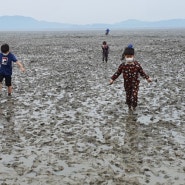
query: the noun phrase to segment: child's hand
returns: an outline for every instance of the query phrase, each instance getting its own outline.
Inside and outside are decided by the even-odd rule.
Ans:
[[[25,68],[24,67],[20,67],[21,72],[25,72]]]
[[[112,85],[114,81],[115,80],[110,79],[109,85]]]
[[[23,72],[25,71],[25,69],[20,61],[17,61],[16,63],[19,67],[20,71]]]
[[[152,80],[153,79],[149,78],[147,80],[148,83],[152,82]]]

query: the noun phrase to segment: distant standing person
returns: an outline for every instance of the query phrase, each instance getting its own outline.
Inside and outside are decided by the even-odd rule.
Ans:
[[[105,61],[107,62],[108,61],[109,47],[106,42],[107,41],[103,41],[102,46],[102,61],[106,60]]]
[[[118,78],[121,73],[123,73],[124,82],[124,86],[126,94],[126,104],[128,105],[129,111],[130,112],[131,110],[131,112],[136,110],[138,100],[139,82],[140,84],[139,78],[139,74],[149,82],[153,82],[152,81],[149,77],[143,70],[141,66],[134,58],[134,49],[132,45],[130,44],[129,46],[125,48],[124,52],[122,57],[125,61],[120,65],[118,69],[111,78],[110,80],[110,84],[114,84],[112,83]]]
[[[111,30],[107,29],[106,28],[105,35],[108,35],[110,31]]]
[[[11,79],[12,73],[12,66],[13,62],[17,64],[22,72],[26,71],[25,70],[25,69],[20,61],[18,61],[15,55],[10,52],[9,46],[8,44],[4,44],[1,46],[0,61],[0,92],[2,89],[2,83],[4,78],[5,80],[5,84],[8,88],[8,96],[11,96],[12,92],[12,77]]]

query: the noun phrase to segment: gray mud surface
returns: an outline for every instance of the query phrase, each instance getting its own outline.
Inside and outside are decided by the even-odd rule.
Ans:
[[[112,32],[108,37],[101,32],[18,32],[0,33],[0,43],[8,42],[12,50],[23,63],[26,69],[26,73],[21,73],[16,66],[14,67],[13,82],[13,94],[11,98],[7,96],[7,88],[3,87],[0,99],[0,185],[148,185],[185,185],[185,67],[185,30],[149,30],[145,31],[128,31]],[[121,63],[120,58],[124,48],[128,43],[133,43],[136,51],[136,58],[141,64],[146,73],[156,80],[151,85],[141,78],[137,115],[130,115],[125,104],[125,95],[122,76],[111,86],[108,85],[109,79]],[[109,62],[104,64],[101,60],[101,44],[105,39],[110,47]]]

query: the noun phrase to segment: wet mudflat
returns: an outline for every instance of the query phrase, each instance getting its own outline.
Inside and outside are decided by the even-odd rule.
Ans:
[[[26,73],[20,73],[16,66],[14,67],[13,82],[14,91],[12,97],[8,97],[4,86],[0,98],[0,185],[21,185],[25,184],[32,185],[89,185],[93,184],[110,185],[143,185],[147,184],[154,185],[183,185],[185,181],[185,104],[184,98],[185,84],[185,30],[142,30],[138,31],[113,31],[106,37],[103,32],[18,32],[0,33],[0,43],[8,42],[12,50],[23,63],[26,69]],[[141,78],[137,115],[130,115],[125,104],[125,94],[123,90],[123,80],[121,75],[113,85],[108,85],[109,79],[119,66],[122,52],[125,46],[131,42],[135,47],[136,53],[136,59],[140,62],[146,73],[156,80],[151,85]],[[105,39],[110,47],[109,62],[104,64],[101,60],[101,44]]]

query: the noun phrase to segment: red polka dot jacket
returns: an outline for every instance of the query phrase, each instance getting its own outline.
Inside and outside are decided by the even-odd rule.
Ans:
[[[124,82],[126,83],[135,82],[139,82],[139,73],[143,78],[148,79],[149,77],[143,70],[140,64],[136,61],[135,60],[133,64],[127,64],[124,62],[120,65],[118,69],[111,78],[112,80],[116,80],[119,76],[122,72],[123,74]]]

